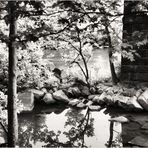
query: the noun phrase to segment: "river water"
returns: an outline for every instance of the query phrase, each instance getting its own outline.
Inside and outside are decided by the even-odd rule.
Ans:
[[[109,60],[108,49],[97,49],[99,50],[94,50],[90,59],[88,62],[89,75],[92,81],[101,80],[99,79],[109,78],[111,75],[109,63]],[[48,66],[52,68],[52,69],[56,67],[61,69],[62,71],[63,77],[65,76],[65,72],[67,74],[76,76],[81,78],[82,80],[83,78],[83,76],[81,76],[81,71],[79,67],[78,66],[72,67],[69,68],[69,64],[68,66],[64,60],[63,60],[59,51],[52,51],[50,54],[48,50],[47,53],[44,54],[47,56],[43,57],[49,61],[50,62],[54,64],[52,65]],[[116,54],[116,60],[114,60],[115,66],[119,66],[119,65],[121,61],[121,56],[120,54]],[[83,67],[83,63],[81,63],[82,68]],[[53,56],[50,56],[51,55]]]
[[[148,136],[148,119],[147,114],[142,113],[142,114],[133,113],[129,114],[119,110],[111,109],[112,110],[107,109],[103,109],[98,112],[91,112],[87,109],[83,110],[79,110],[75,108],[69,108],[65,107],[61,108],[61,106],[53,106],[49,107],[36,108],[32,113],[20,114],[19,117],[19,147],[32,147],[36,148],[45,147],[76,147],[99,148],[104,148],[109,146],[116,147],[130,146],[133,145],[142,145],[142,141],[148,141],[147,134]],[[124,115],[130,118],[130,122],[128,123],[110,122],[109,119],[113,117],[123,116]],[[130,141],[138,135],[141,139],[136,144]],[[142,128],[143,124],[145,126]]]
[[[62,146],[75,147],[73,146],[79,147],[83,146],[88,147],[98,147],[103,148],[107,142],[109,138],[109,128],[110,122],[107,120],[111,117],[108,114],[104,115],[103,110],[99,112],[89,112],[88,114],[87,110],[80,110],[69,108],[62,110],[64,109],[51,108],[53,109],[46,109],[41,113],[29,114],[25,114],[19,117],[19,121],[20,129],[19,127],[20,139],[20,146],[28,146],[39,147],[46,146],[51,147],[51,146],[55,147]]]

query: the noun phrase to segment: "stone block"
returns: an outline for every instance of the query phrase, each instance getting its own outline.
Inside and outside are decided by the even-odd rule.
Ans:
[[[148,111],[148,89],[146,90],[138,97],[138,101],[139,103],[143,108],[144,109],[147,111]]]
[[[45,92],[40,90],[35,89],[32,89],[28,90],[28,92],[32,92],[34,95],[35,101],[40,101],[40,99],[44,96]]]
[[[33,110],[34,106],[34,96],[32,92],[25,92],[23,93],[19,93],[18,95],[18,99],[22,104],[23,108],[21,110],[20,108],[21,112],[28,112]]]

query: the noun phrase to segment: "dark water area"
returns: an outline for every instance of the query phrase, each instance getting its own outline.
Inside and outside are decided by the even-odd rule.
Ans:
[[[118,109],[117,110],[113,109],[103,109],[98,112],[92,112],[86,109],[82,110],[74,108],[62,107],[59,105],[57,106],[39,107],[35,109],[32,113],[25,113],[19,115],[19,147],[32,147],[36,148],[45,147],[80,147],[93,148],[116,147],[132,147],[133,145],[140,146],[142,145],[142,142],[148,141],[148,117],[146,113],[126,113]],[[108,121],[113,117],[117,117],[119,116],[126,116],[130,121],[129,123],[113,122]],[[142,139],[138,139],[139,144],[131,140],[138,136]]]

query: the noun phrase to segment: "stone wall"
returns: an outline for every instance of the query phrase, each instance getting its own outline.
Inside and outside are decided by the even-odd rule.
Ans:
[[[140,56],[141,57],[135,56],[135,61],[132,61],[132,62],[126,58],[122,58],[121,75],[122,82],[123,81],[132,81],[148,82],[148,46],[146,43],[144,46],[140,46],[140,48],[134,44],[139,42],[137,40],[139,35],[141,35],[141,37],[139,37],[139,41],[143,39],[147,39],[148,25],[148,15],[144,13],[142,12],[144,11],[137,12],[137,10],[133,11],[136,6],[140,4],[136,1],[125,1],[124,8],[124,15],[125,13],[123,20],[123,41],[124,43],[129,42],[132,44],[133,44],[133,49],[129,49],[129,47],[126,49],[128,53],[129,50],[136,50]],[[133,38],[133,33],[137,31],[138,32]]]

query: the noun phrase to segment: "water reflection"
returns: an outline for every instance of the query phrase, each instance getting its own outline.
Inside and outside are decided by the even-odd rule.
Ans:
[[[34,113],[28,114],[23,114],[19,116],[19,146],[22,147],[36,147],[36,148],[44,146],[45,147],[86,147],[84,148],[90,147],[94,148],[113,147],[119,147],[121,143],[120,135],[121,131],[118,130],[121,129],[121,124],[117,123],[110,122],[107,120],[111,118],[109,114],[104,114],[104,110],[103,110],[99,112],[90,112],[88,109],[84,110],[79,110],[70,108],[64,109],[63,107],[63,109],[56,107],[47,107],[43,109],[38,109],[33,112]],[[56,110],[60,110],[59,112]]]
[[[81,113],[81,110],[69,109],[65,111],[64,112],[66,120],[64,125],[65,131],[61,131],[60,127],[58,131],[50,130],[50,127],[48,127],[48,123],[52,122],[54,121],[49,121],[46,125],[46,121],[47,115],[32,114],[23,114],[25,115],[19,117],[19,119],[20,127],[19,125],[20,136],[19,140],[20,146],[32,147],[34,145],[44,143],[44,146],[49,147],[61,147],[59,146],[66,147],[87,147],[84,142],[85,136],[89,137],[94,135],[93,123],[94,119],[90,117],[90,112],[87,110],[85,114]],[[63,120],[59,120],[60,123]],[[62,139],[65,137],[66,140]],[[54,127],[57,128],[59,127]]]
[[[116,148],[117,147],[118,148],[122,148],[123,147],[122,140],[122,136],[121,135],[122,131],[122,127],[121,123],[111,121],[110,124],[109,131],[110,129],[110,134],[109,139],[106,144],[107,147],[111,147]]]

